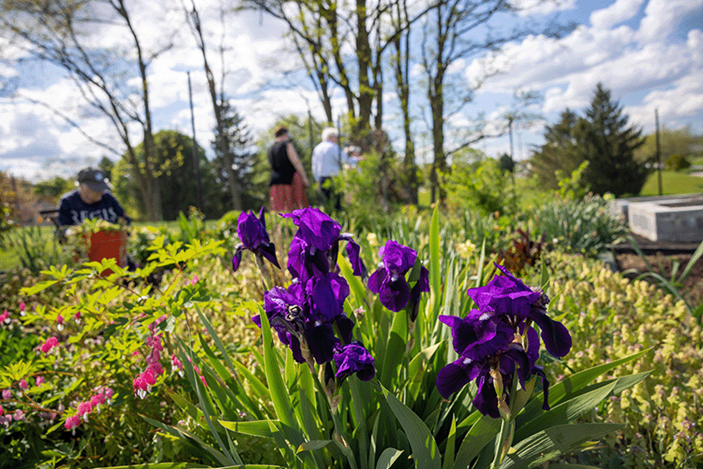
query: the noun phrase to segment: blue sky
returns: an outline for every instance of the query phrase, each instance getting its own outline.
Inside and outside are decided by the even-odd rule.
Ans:
[[[448,117],[448,147],[460,140],[479,114],[499,128],[517,90],[536,92],[543,98],[527,110],[543,119],[514,133],[515,158],[527,159],[530,147],[541,143],[545,123],[554,123],[566,106],[579,112],[588,106],[595,84],[601,81],[622,105],[631,122],[649,132],[654,130],[654,109],[658,109],[661,124],[673,129],[689,124],[697,133],[703,133],[703,0],[625,0],[609,1],[565,0],[545,3],[505,22],[544,22],[555,18],[580,25],[559,40],[534,35],[507,45],[498,57],[477,57],[454,65],[455,78],[469,85],[489,66],[501,71],[484,82],[471,103],[458,114]],[[74,86],[56,69],[47,65],[21,65],[7,61],[0,62],[0,76],[17,82],[17,95],[0,94],[0,170],[37,181],[59,175],[71,177],[84,165],[95,163],[101,156],[117,157],[96,145],[46,107],[25,99],[48,103],[81,125],[84,132],[123,152],[122,146],[106,118],[86,114]],[[308,108],[319,121],[324,115],[311,86],[305,80],[280,78],[282,69],[295,68],[297,61],[284,51],[283,24],[255,13],[243,13],[222,27],[213,6],[218,0],[197,1],[212,39],[218,42],[223,33],[230,50],[226,57],[229,73],[227,83],[235,104],[256,134],[270,128],[277,116],[290,113],[307,114]],[[191,134],[186,71],[191,70],[195,105],[196,133],[199,143],[208,149],[214,125],[210,100],[201,70],[199,53],[184,27],[182,11],[164,9],[159,2],[146,2],[138,20],[148,46],[157,47],[165,29],[180,28],[184,33],[176,37],[178,48],[157,58],[150,68],[152,103],[156,129],[175,129]],[[414,128],[421,157],[430,158],[428,133],[423,121],[424,103],[417,99]],[[507,137],[484,140],[476,146],[492,157],[509,150]],[[96,46],[118,44],[123,33],[106,27],[94,38]],[[23,55],[0,38],[0,50],[17,58]],[[261,88],[273,76],[284,86]],[[390,135],[399,136],[399,128],[388,122]],[[211,51],[210,62],[219,67],[217,56]],[[519,0],[527,8],[538,0]]]

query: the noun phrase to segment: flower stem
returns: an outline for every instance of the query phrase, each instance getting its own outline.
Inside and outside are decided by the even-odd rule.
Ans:
[[[512,441],[514,436],[514,417],[514,407],[516,400],[517,392],[517,388],[519,380],[516,367],[514,372],[509,396],[510,400],[510,411],[508,416],[503,418],[501,424],[501,430],[496,441],[494,461],[491,466],[491,469],[496,469],[499,467],[512,445]]]
[[[351,469],[358,469],[354,455],[344,435],[343,426],[339,418],[338,409],[339,401],[334,402],[335,398],[342,397],[338,395],[334,397],[328,393],[316,373],[312,373],[318,391],[323,393],[327,397],[327,401],[330,407],[330,411],[334,426],[334,438],[340,449],[349,462]]]
[[[269,291],[271,287],[271,281],[267,267],[264,262],[263,258],[260,254],[256,254],[255,256],[257,264],[262,275],[262,279],[263,283],[264,291]]]

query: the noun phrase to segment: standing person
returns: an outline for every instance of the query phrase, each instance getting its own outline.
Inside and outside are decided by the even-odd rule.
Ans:
[[[60,199],[58,221],[61,226],[69,226],[78,225],[87,220],[103,219],[111,223],[116,223],[122,219],[128,222],[132,222],[118,201],[109,191],[111,189],[109,181],[99,169],[88,167],[79,172],[77,178],[78,188],[63,195]]]
[[[287,213],[309,206],[306,189],[310,184],[306,176],[305,171],[288,134],[287,128],[279,125],[275,130],[275,143],[268,149],[268,158],[271,165],[270,188],[270,210]]]
[[[339,133],[337,129],[333,127],[328,127],[323,130],[321,136],[322,142],[314,148],[312,156],[312,166],[313,176],[317,183],[320,191],[325,202],[332,201],[336,210],[341,210],[341,194],[337,193],[334,187],[332,187],[330,179],[339,173],[344,164],[355,165],[357,161],[350,158],[345,152],[341,150],[338,143]]]

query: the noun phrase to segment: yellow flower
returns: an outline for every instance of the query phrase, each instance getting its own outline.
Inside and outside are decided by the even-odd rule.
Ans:
[[[466,259],[470,259],[476,249],[476,245],[469,240],[467,240],[463,243],[456,243],[455,248],[460,257]]]

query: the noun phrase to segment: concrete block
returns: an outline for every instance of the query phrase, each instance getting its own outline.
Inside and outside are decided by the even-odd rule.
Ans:
[[[681,197],[683,198],[630,203],[628,207],[628,220],[631,231],[652,241],[691,243],[703,241],[703,197]]]

